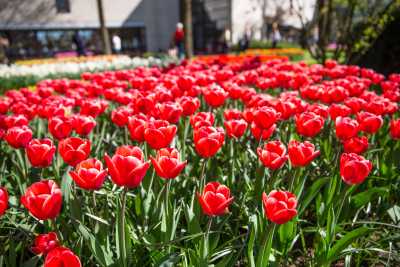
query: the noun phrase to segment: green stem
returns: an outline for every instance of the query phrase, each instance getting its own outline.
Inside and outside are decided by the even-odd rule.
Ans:
[[[344,204],[346,201],[349,195],[349,193],[355,189],[355,186],[351,186],[348,188],[343,190],[342,195],[341,193],[341,198],[342,200],[340,205],[337,211],[336,216],[336,225],[338,222],[338,220],[342,211]]]
[[[128,190],[128,188],[124,187],[121,198],[121,206],[120,219],[121,223],[120,228],[121,226],[120,233],[119,241],[120,251],[120,255],[123,265],[123,266],[127,266],[127,261],[126,263],[127,258],[126,251],[126,245],[125,241],[126,237],[125,232],[125,219],[126,201],[126,197]]]
[[[182,142],[181,146],[182,144],[182,158],[185,159],[186,157],[186,141],[189,129],[189,124],[190,126],[189,120],[190,119],[186,118],[184,124],[184,133]]]
[[[95,192],[93,189],[92,195],[93,203],[93,207],[96,212],[97,203],[96,202],[96,197]]]
[[[265,233],[262,245],[258,257],[256,267],[265,267],[269,265],[269,259],[271,252],[273,240],[274,235],[276,227],[276,224],[272,223],[270,223],[270,224],[267,231],[265,231]]]
[[[212,215],[209,219],[204,237],[202,259],[205,260],[206,260],[209,254],[209,236],[212,224],[213,218],[213,216]]]
[[[301,167],[295,167],[295,170],[291,180],[290,186],[289,188],[289,192],[293,192],[295,181],[297,179],[298,179],[299,174],[301,170]]]
[[[205,170],[208,160],[209,159],[204,159],[201,173],[200,180],[200,194],[202,193],[205,185],[206,180],[205,177]]]
[[[26,164],[25,157],[23,150],[19,149],[16,150],[17,155],[21,170],[22,170],[22,174],[24,179],[26,180],[27,176],[27,168]]]
[[[230,141],[230,158],[232,162],[231,171],[230,179],[230,183],[229,187],[232,188],[233,184],[234,186],[235,178],[235,166],[234,149],[234,139],[233,137]]]
[[[56,219],[52,219],[54,220],[51,220],[52,227],[57,234],[57,235],[61,242],[63,240],[63,236],[61,232],[58,228],[56,223]]]
[[[270,192],[274,187],[275,181],[275,177],[278,170],[269,170],[269,179],[266,184],[266,192]]]
[[[165,185],[164,194],[165,192],[164,209],[165,215],[167,219],[168,222],[169,210],[169,190],[171,181],[172,180],[168,179],[165,184],[164,187]]]
[[[129,143],[129,135],[127,127],[124,127],[124,140],[126,145],[130,144]]]
[[[55,159],[53,161],[53,173],[57,181],[58,180],[59,182],[60,178],[60,156],[57,152],[55,155]]]

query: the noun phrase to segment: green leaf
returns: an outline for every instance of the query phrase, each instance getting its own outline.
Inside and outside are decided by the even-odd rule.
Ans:
[[[296,227],[296,222],[293,220],[284,224],[279,227],[279,238],[281,243],[287,245],[288,245],[290,241],[294,238],[296,231],[295,233]]]
[[[94,219],[94,220],[99,222],[108,226],[110,225],[107,221],[99,217],[89,213],[86,213],[84,214],[93,219]]]
[[[196,234],[202,232],[199,222],[195,215],[195,214],[188,204],[187,206],[186,204],[186,208],[184,209],[186,221],[187,221],[188,229],[190,234]]]
[[[299,212],[299,215],[303,213],[311,202],[315,197],[318,193],[320,193],[322,187],[328,182],[330,178],[328,177],[324,178],[321,178],[317,180],[313,183],[309,189],[307,189],[307,193],[304,198],[304,199],[300,201],[301,205]]]
[[[249,227],[250,235],[247,247],[247,255],[249,259],[249,265],[252,267],[256,266],[255,265],[254,254],[254,246],[257,229],[257,219],[256,215],[252,215],[250,218],[250,222]]]
[[[354,204],[356,208],[359,208],[365,205],[375,199],[381,196],[387,195],[389,191],[388,188],[384,187],[374,187],[362,192],[355,195],[351,198],[352,203]]]
[[[394,223],[398,224],[400,221],[400,207],[396,205],[393,206],[393,207],[387,210],[388,213]]]
[[[77,223],[79,223],[78,230],[82,235],[84,237],[85,241],[89,243],[89,247],[94,256],[99,264],[102,266],[109,266],[113,264],[112,256],[110,252],[107,253],[104,248],[104,246],[101,246],[99,242],[95,236],[91,234],[89,229],[80,222]]]
[[[358,228],[350,232],[349,232],[336,242],[334,246],[330,249],[328,253],[327,260],[330,262],[335,260],[340,257],[340,256],[345,248],[346,249],[352,242],[361,237],[367,234],[370,230],[369,228],[363,226],[363,227]]]
[[[175,266],[175,265],[179,260],[181,256],[177,253],[172,253],[170,254],[169,254],[160,259],[159,262],[154,265],[154,266],[165,267],[170,267]]]
[[[261,247],[258,253],[256,267],[261,267],[268,266],[269,261],[271,260],[271,256],[272,246],[274,234],[276,228],[276,224],[272,224],[266,229],[264,234],[265,234]]]
[[[30,259],[24,262],[21,266],[22,267],[34,267],[38,266],[38,263],[40,259],[40,256],[35,256]],[[1,263],[0,265],[1,267]]]

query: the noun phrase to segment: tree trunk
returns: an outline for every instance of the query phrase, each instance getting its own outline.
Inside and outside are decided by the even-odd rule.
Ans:
[[[331,32],[332,13],[333,9],[332,4],[333,4],[332,0],[319,0],[318,2],[317,0],[318,14],[318,45],[319,51],[318,56],[321,62],[324,62],[326,59],[326,51],[330,36]]]
[[[103,44],[103,50],[104,54],[111,54],[111,48],[109,36],[108,31],[105,24],[104,13],[102,0],[97,0],[98,11],[100,27]]]
[[[193,56],[193,44],[192,23],[192,0],[184,0],[184,27],[185,33],[184,37],[185,45],[185,50],[186,58],[189,59]]]
[[[267,0],[261,0],[263,1],[261,7],[262,5],[262,13],[261,11],[262,16],[261,23],[262,21],[261,32],[261,37],[262,41],[265,41],[267,38],[266,16]]]

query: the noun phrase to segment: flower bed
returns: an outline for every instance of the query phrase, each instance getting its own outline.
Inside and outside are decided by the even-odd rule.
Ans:
[[[118,55],[104,55],[82,56],[74,56],[69,54],[71,53],[66,53],[65,55],[63,54],[59,54],[61,55],[56,54],[54,58],[45,58],[27,59],[14,61],[15,65],[35,65],[44,64],[65,63],[69,62],[80,63],[88,62],[103,61],[110,61],[118,59],[122,56]]]
[[[11,66],[5,65],[0,65],[0,93],[6,89],[25,87],[33,85],[39,81],[45,79],[54,78],[78,78],[81,73],[86,72],[93,72],[109,70],[125,69],[134,68],[140,66],[144,66],[161,65],[165,63],[169,63],[172,60],[162,60],[154,58],[138,58],[140,57],[131,58],[127,56],[109,56],[105,57],[84,57],[65,60],[58,59],[43,61],[34,61],[26,62],[23,64],[19,63]]]
[[[258,59],[230,64],[193,61],[166,68],[148,67],[101,73],[84,73],[81,80],[47,80],[38,83],[34,92],[26,89],[8,91],[0,101],[1,153],[0,225],[1,261],[7,266],[114,266],[153,266],[166,265],[189,266],[266,266],[270,265],[321,266],[341,265],[368,266],[385,264],[395,266],[400,264],[398,252],[399,190],[400,123],[398,110],[400,74],[392,74],[387,78],[371,70],[329,61],[323,66],[276,60],[262,62]]]
[[[253,64],[251,63],[255,61],[258,62],[265,62],[278,59],[279,60],[288,60],[288,57],[279,55],[256,55],[240,54],[236,55],[232,54],[214,54],[210,55],[204,55],[196,56],[194,60],[199,61],[208,64],[218,64],[220,65],[237,63],[238,64]]]
[[[284,56],[288,57],[292,60],[299,60],[303,58],[304,54],[304,50],[300,48],[272,48],[268,49],[248,49],[240,54],[248,55],[252,55],[277,56]]]

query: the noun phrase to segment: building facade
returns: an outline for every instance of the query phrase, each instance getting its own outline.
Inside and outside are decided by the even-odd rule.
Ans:
[[[307,23],[313,18],[316,0],[193,0],[193,29],[194,47],[197,52],[223,52],[224,41],[230,44],[237,44],[246,34],[249,39],[256,40],[268,39],[271,35],[271,27],[273,23],[277,23],[285,41],[298,41],[299,37],[299,31],[302,27],[302,22]]]
[[[100,36],[97,0],[0,0],[0,34],[7,38],[10,44],[9,50],[11,55],[26,57],[49,56],[66,51],[74,50],[73,37],[77,31],[87,51],[98,52],[102,51]],[[170,45],[175,27],[180,18],[179,11],[180,7],[179,0],[102,0],[106,25],[111,39],[113,35],[118,35],[122,42],[122,52],[126,52],[165,51]]]

